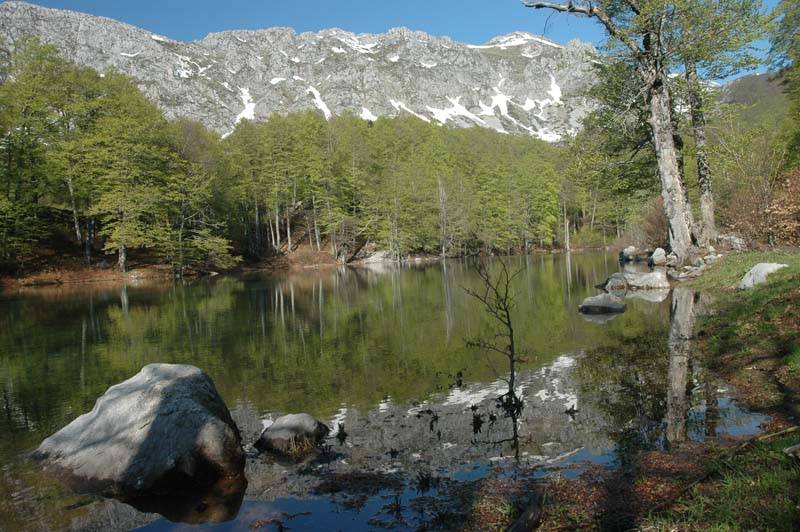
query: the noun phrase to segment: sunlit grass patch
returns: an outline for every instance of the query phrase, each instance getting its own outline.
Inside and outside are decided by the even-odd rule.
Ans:
[[[702,276],[690,282],[689,286],[698,289],[723,290],[736,288],[744,275],[755,265],[761,263],[774,263],[787,264],[788,267],[771,274],[768,279],[769,284],[800,275],[800,251],[749,251],[747,252],[733,252],[728,254],[721,260],[709,266],[707,270]]]
[[[694,487],[692,491],[665,511],[653,514],[644,519],[641,528],[645,530],[797,530],[800,522],[800,461],[783,453],[783,448],[800,443],[800,434],[793,434],[770,442],[758,443],[732,457],[724,454],[711,463],[709,480]]]

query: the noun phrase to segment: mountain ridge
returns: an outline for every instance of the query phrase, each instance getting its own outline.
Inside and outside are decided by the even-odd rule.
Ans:
[[[292,27],[215,31],[195,41],[178,41],[114,19],[38,6],[24,2],[8,1],[0,4],[0,37],[12,47],[25,35],[36,35],[44,42],[54,44],[68,60],[103,71],[113,67],[131,76],[145,95],[171,118],[184,117],[195,119],[225,135],[242,119],[261,120],[272,114],[316,109],[328,118],[348,111],[372,121],[379,116],[414,115],[425,121],[459,127],[478,125],[506,133],[523,133],[554,143],[578,131],[583,117],[594,107],[587,93],[595,78],[593,68],[596,52],[592,45],[575,40],[563,45],[531,33],[519,31],[497,36],[480,45],[460,43],[446,36],[436,36],[402,27],[378,34],[366,33],[357,34],[337,28],[298,33]]]

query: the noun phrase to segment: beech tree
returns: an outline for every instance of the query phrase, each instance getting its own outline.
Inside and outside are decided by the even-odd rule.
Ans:
[[[757,65],[760,61],[753,43],[762,36],[766,20],[762,13],[763,6],[760,0],[681,0],[675,3],[675,21],[676,29],[673,38],[676,62],[684,66],[686,81],[686,100],[689,105],[700,196],[700,225],[697,233],[701,245],[708,245],[716,238],[715,207],[707,143],[706,117],[709,100],[707,86],[703,79],[722,79]]]
[[[669,225],[670,246],[681,262],[687,259],[692,245],[691,211],[687,199],[679,165],[679,155],[675,142],[675,128],[672,118],[672,103],[669,85],[670,52],[669,48],[670,26],[673,22],[674,7],[661,0],[607,0],[560,3],[523,0],[524,7],[536,9],[545,9],[593,18],[604,26],[614,45],[635,63],[642,90],[646,95],[649,108],[649,120],[658,169],[665,212]]]
[[[790,160],[791,165],[800,165],[800,22],[800,0],[782,0],[775,8],[773,15],[776,24],[770,37],[771,48],[770,53],[773,65],[781,71],[785,84],[785,89],[791,104],[791,126],[788,132],[789,138],[789,145],[792,156]]]

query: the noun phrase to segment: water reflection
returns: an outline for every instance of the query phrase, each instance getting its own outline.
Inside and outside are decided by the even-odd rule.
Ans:
[[[222,523],[235,519],[243,503],[247,482],[242,476],[231,479],[223,479],[210,487],[202,490],[185,490],[159,494],[154,494],[147,497],[125,500],[125,502],[143,513],[157,513],[175,523],[197,524],[216,523]]]
[[[496,359],[487,359],[464,346],[464,339],[485,336],[490,322],[462,288],[480,286],[467,260],[403,268],[341,268],[330,271],[201,280],[187,284],[39,292],[0,299],[0,458],[6,463],[89,408],[108,386],[129,377],[150,361],[195,364],[210,373],[248,444],[256,440],[266,420],[287,412],[307,411],[334,427],[346,427],[341,440],[330,437],[331,453],[324,459],[293,470],[261,456],[248,461],[246,498],[232,526],[245,529],[258,519],[313,510],[313,515],[296,517],[289,525],[302,529],[325,527],[346,515],[351,529],[371,529],[370,519],[397,496],[409,529],[422,524],[410,509],[417,494],[417,479],[432,474],[454,482],[483,476],[512,451],[525,464],[547,466],[557,460],[619,461],[642,448],[662,448],[673,432],[695,439],[725,431],[748,430],[759,420],[744,415],[688,355],[689,334],[675,332],[678,346],[686,337],[686,357],[670,357],[671,331],[685,326],[677,319],[695,299],[664,295],[629,300],[626,313],[601,326],[583,320],[576,306],[617,268],[616,258],[597,254],[533,256],[513,258],[510,268],[523,268],[513,287],[518,295],[514,327],[520,348],[537,354],[519,366],[514,391],[526,404],[515,420],[501,416],[494,400],[509,391]],[[340,480],[371,471],[369,491],[319,495],[318,486],[327,479]],[[105,506],[94,504],[85,509],[87,527],[101,522]],[[120,519],[106,528],[125,528],[156,518],[137,515],[136,520]],[[43,525],[55,523],[47,508],[30,511]],[[488,443],[517,437],[516,450]],[[234,515],[237,502],[232,503],[213,515]],[[17,509],[3,506],[0,515],[14,515]],[[171,528],[166,521],[156,521],[155,528]],[[687,395],[696,380],[703,388]],[[24,482],[12,474],[9,483]]]
[[[674,288],[672,297],[669,338],[669,359],[667,405],[666,422],[666,438],[669,443],[677,443],[685,441],[687,437],[687,421],[689,409],[689,394],[687,378],[691,348],[691,340],[693,333],[695,321],[695,294],[687,288]]]

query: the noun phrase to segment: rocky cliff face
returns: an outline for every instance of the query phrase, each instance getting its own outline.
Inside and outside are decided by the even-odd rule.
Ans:
[[[592,104],[586,95],[593,79],[592,62],[595,51],[592,46],[575,40],[564,46],[521,31],[496,38],[483,45],[468,45],[402,28],[382,34],[355,34],[337,29],[298,34],[288,28],[213,33],[195,42],[176,41],[109,19],[68,11],[49,9],[21,2],[10,1],[0,4],[0,37],[11,47],[29,34],[56,45],[69,60],[102,71],[113,67],[133,77],[145,95],[158,104],[169,117],[185,116],[195,119],[224,134],[230,132],[238,121],[315,108],[328,117],[350,111],[370,121],[381,115],[413,114],[426,121],[461,127],[478,125],[510,133],[529,134],[553,143],[576,131]]]

